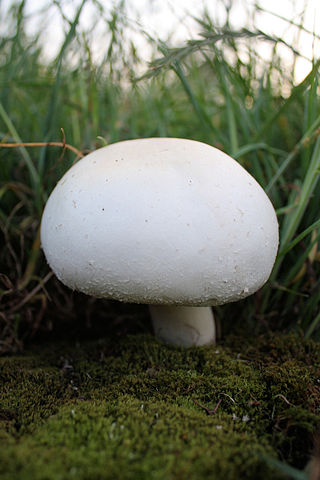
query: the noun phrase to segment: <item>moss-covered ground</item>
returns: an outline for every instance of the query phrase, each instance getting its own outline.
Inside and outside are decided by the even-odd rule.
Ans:
[[[284,478],[271,464],[270,459],[275,458],[303,469],[312,455],[314,436],[317,430],[320,404],[320,346],[312,341],[304,342],[299,335],[268,334],[249,339],[233,335],[215,346],[182,350],[163,345],[150,335],[139,334],[90,341],[58,342],[28,347],[23,354],[0,358],[0,478],[4,480],[121,479],[213,479],[218,480],[249,479],[260,480]]]

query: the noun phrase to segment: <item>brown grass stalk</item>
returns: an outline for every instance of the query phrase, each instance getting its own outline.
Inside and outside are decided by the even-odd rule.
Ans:
[[[74,153],[80,158],[84,157],[84,154],[72,145],[64,143],[65,142],[23,142],[19,143],[0,143],[0,147],[3,148],[9,148],[30,147],[43,147],[50,146],[61,147],[67,149],[68,149]]]

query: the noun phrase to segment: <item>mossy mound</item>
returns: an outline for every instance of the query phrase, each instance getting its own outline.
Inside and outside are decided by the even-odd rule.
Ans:
[[[2,394],[0,398],[0,478],[9,480],[106,479],[221,479],[225,480],[242,479],[263,480],[285,478],[273,468],[270,459],[276,458],[302,469],[310,459],[320,406],[320,346],[310,341],[304,343],[298,335],[287,336],[270,334],[256,338],[229,337],[225,343],[215,346],[182,350],[165,346],[149,335],[135,335],[74,344],[58,343],[42,346],[33,346],[22,355],[0,359],[0,378]]]

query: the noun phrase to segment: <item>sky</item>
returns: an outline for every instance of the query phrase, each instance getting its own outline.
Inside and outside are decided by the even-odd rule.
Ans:
[[[255,16],[251,26],[260,29],[269,34],[280,36],[290,43],[294,40],[299,42],[299,50],[306,59],[299,59],[296,66],[296,82],[301,81],[311,69],[310,61],[316,51],[320,52],[320,42],[311,35],[300,31],[279,17],[289,18],[298,23],[303,19],[303,24],[306,29],[320,36],[320,0],[148,0],[127,0],[129,18],[133,27],[128,34],[139,48],[140,55],[144,56],[147,62],[150,58],[150,53],[143,35],[136,30],[144,30],[154,37],[167,41],[169,37],[172,46],[182,45],[187,38],[197,38],[200,27],[193,17],[200,17],[205,7],[213,18],[222,21],[225,11],[224,5],[233,4],[231,11],[231,22],[233,27],[240,29],[248,24],[248,20],[252,15],[253,7],[256,2],[264,11]],[[26,0],[27,10],[30,16],[29,28],[30,32],[38,29],[40,16],[45,22],[43,39],[46,54],[51,57],[57,52],[64,37],[62,20],[57,7],[46,8],[51,0]],[[89,27],[92,23],[93,16],[97,14],[92,0],[88,0],[81,14],[80,23],[81,28]],[[66,0],[58,2],[67,18],[71,20],[82,0]],[[102,27],[97,18],[97,39],[95,49],[98,57],[103,37]],[[267,56],[270,52],[270,47],[262,43],[259,47],[261,56]],[[13,0],[0,0],[0,12],[12,5]],[[115,0],[100,0],[106,11],[110,11]],[[291,55],[288,49],[281,47],[281,54],[289,60]],[[3,27],[0,15],[0,34]]]

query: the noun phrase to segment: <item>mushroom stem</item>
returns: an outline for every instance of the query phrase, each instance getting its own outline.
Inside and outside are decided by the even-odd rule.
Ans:
[[[150,305],[149,308],[153,326],[156,337],[169,344],[183,347],[198,346],[209,344],[215,344],[215,323],[213,313],[210,307],[171,306],[165,305]]]

